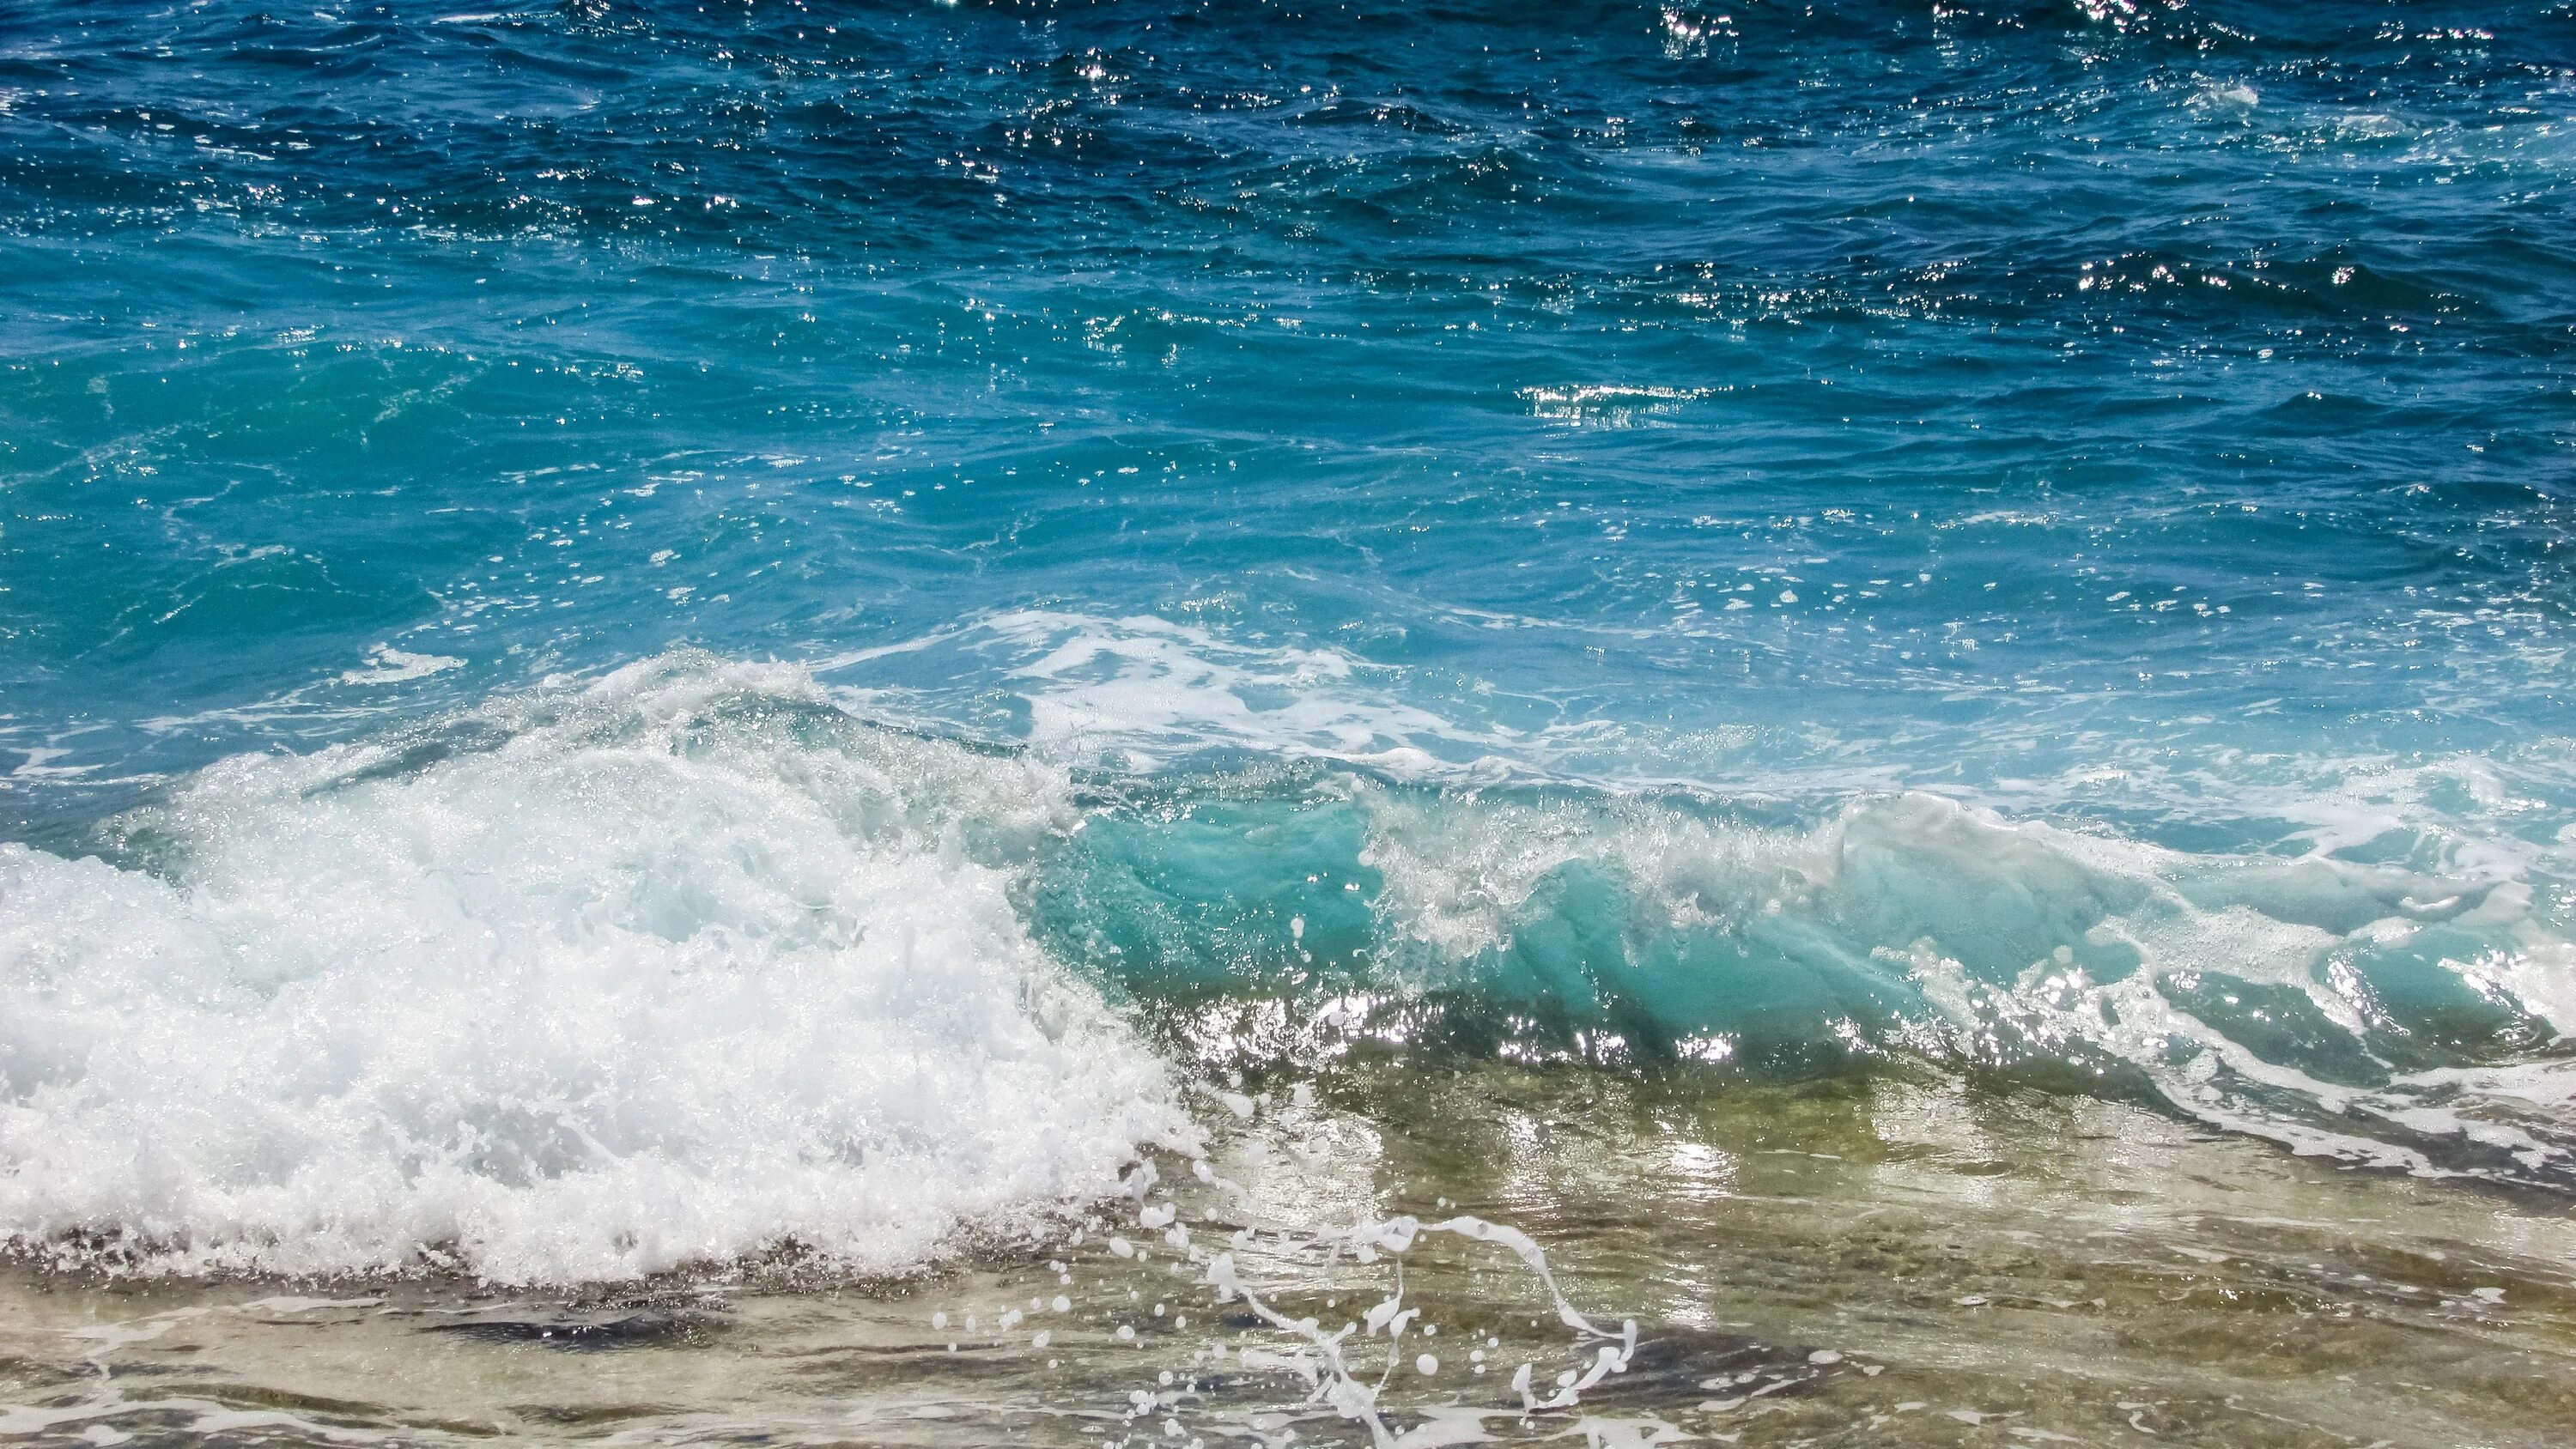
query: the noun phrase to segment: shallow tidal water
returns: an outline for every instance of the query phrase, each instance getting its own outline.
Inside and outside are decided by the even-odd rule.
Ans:
[[[1347,1368],[1380,1391],[1372,1412],[1392,1442],[1845,1444],[2174,1443],[2211,1445],[2558,1444],[2576,1406],[2576,1226],[2550,1200],[2470,1193],[2291,1157],[2124,1106],[1921,1079],[1713,1093],[1680,1084],[1492,1067],[1428,1075],[1378,1062],[1239,1125],[1207,1158],[1222,1185],[1182,1178],[1170,1195],[1190,1245],[1138,1227],[1135,1202],[1050,1224],[1045,1242],[990,1243],[953,1266],[900,1283],[839,1281],[814,1265],[745,1267],[568,1295],[450,1281],[113,1285],[17,1271],[6,1281],[5,1432],[53,1441],[481,1442],[500,1435],[624,1442],[758,1442],[910,1445],[1369,1442],[1373,1426],[1313,1400],[1294,1361],[1311,1346],[1207,1286],[1206,1262],[1223,1252],[1266,1308],[1335,1332]],[[1510,1382],[1525,1363],[1542,1402],[1600,1347],[1560,1321],[1546,1287],[1507,1246],[1430,1233],[1368,1264],[1316,1224],[1347,1225],[1410,1212],[1431,1223],[1470,1215],[1530,1231],[1571,1304],[1611,1334],[1636,1321],[1634,1353],[1572,1405],[1529,1410]],[[1401,1335],[1365,1320],[1400,1290]]]
[[[1656,1444],[2561,1445],[2576,1424],[2576,598],[2576,10],[2564,3],[1302,4],[94,0],[0,8],[0,1439],[55,1443]]]

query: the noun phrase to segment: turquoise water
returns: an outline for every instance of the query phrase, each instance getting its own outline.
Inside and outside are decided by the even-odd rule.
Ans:
[[[316,742],[673,645],[840,664],[827,677],[1002,740],[1033,733],[1023,665],[1088,632],[1203,659],[1246,701],[1063,722],[1187,751],[1386,747],[1712,785],[2027,789],[2185,849],[2275,847],[2285,831],[2244,793],[2326,794],[2287,763],[2477,756],[2518,775],[2567,721],[2550,676],[2566,624],[2557,557],[2570,420],[2569,17],[2555,9],[2228,6],[1699,12],[1623,6],[1437,11],[521,6],[480,14],[103,5],[11,20],[6,40],[10,743],[46,753],[9,802],[29,830],[232,752]],[[461,662],[421,681],[366,680],[378,645]],[[1309,653],[1336,669],[1326,706],[1283,707]]]
[[[0,20],[0,1225],[17,1252],[60,1266],[601,1284],[793,1252],[896,1276],[1100,1197],[1141,1157],[1173,1174],[1298,1083],[1367,1122],[1450,1069],[1728,1095],[1922,1082],[2142,1113],[2177,1172],[2262,1151],[2560,1213],[2576,1181],[2576,720],[2567,542],[2576,469],[2576,19],[2566,4],[1146,5],[506,4],[490,9],[92,2]]]

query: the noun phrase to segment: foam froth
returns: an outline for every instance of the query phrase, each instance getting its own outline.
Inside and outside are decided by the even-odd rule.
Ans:
[[[81,1241],[152,1268],[310,1273],[454,1266],[506,1281],[613,1279],[795,1246],[867,1272],[910,1268],[971,1227],[1005,1225],[1111,1186],[1139,1144],[1189,1134],[1164,1070],[1092,993],[1034,947],[1006,895],[1029,839],[1066,823],[1062,777],[1041,767],[864,726],[825,705],[802,675],[677,656],[501,701],[430,732],[300,757],[242,757],[207,771],[159,809],[124,821],[122,863],[0,847],[0,1232],[53,1253]]]

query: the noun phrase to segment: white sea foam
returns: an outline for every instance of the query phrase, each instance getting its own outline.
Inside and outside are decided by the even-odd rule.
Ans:
[[[1237,644],[1206,628],[1146,615],[1110,618],[1065,611],[1011,610],[983,616],[925,638],[817,662],[816,672],[828,678],[849,676],[892,656],[953,652],[975,657],[981,674],[995,663],[1023,712],[1019,735],[1044,758],[1069,763],[1113,762],[1139,770],[1209,749],[1275,758],[1339,760],[1410,777],[1510,771],[1532,742],[1508,728],[1455,720],[1403,697],[1398,673],[1327,646]],[[906,691],[851,687],[842,696],[872,712],[937,717],[938,702],[912,699]]]
[[[463,661],[457,657],[404,651],[380,642],[369,650],[366,668],[345,671],[338,677],[343,684],[385,684],[407,682],[461,666]]]
[[[1139,1144],[1190,1135],[1166,1072],[1101,1002],[1034,947],[1006,897],[1018,851],[1068,820],[1061,776],[1046,767],[859,725],[831,709],[802,674],[675,656],[497,702],[433,735],[217,765],[131,831],[153,871],[0,846],[0,1231],[24,1248],[69,1253],[67,1233],[105,1234],[155,1269],[380,1272],[448,1262],[500,1281],[602,1281],[797,1244],[863,1271],[907,1269],[979,1225],[1001,1225],[1110,1187]]]
[[[945,727],[1002,730],[1052,762],[1150,772],[1216,759],[1330,761],[1392,779],[1469,786],[1516,780],[1557,780],[1615,789],[1697,782],[1717,759],[1737,766],[1759,745],[1811,748],[1823,733],[1803,726],[1793,743],[1776,731],[1711,720],[1681,732],[1643,728],[1574,712],[1543,698],[1506,694],[1480,678],[1457,679],[1432,689],[1421,674],[1321,642],[1247,642],[1210,627],[1147,615],[1108,617],[1072,611],[1023,609],[992,612],[918,638],[814,660],[811,667],[851,709],[870,715]],[[1839,754],[1829,761],[1764,759],[1770,782],[1847,789],[1862,782],[1893,783],[1899,771],[1860,766]],[[1573,630],[1631,644],[1635,632],[1453,610],[1451,620],[1479,627]],[[898,681],[906,667],[940,680],[930,687]],[[960,699],[959,679],[982,681],[976,698]]]
[[[1241,758],[1339,761],[1394,779],[1473,787],[1508,781],[1555,782],[1620,793],[1681,789],[1726,796],[1825,800],[1927,787],[2033,818],[2075,806],[2278,831],[2270,847],[2347,851],[2393,832],[2423,834],[2477,870],[2526,870],[2536,858],[2524,827],[2540,817],[2576,821],[2576,741],[2540,735],[2499,751],[2402,756],[2380,749],[2317,753],[2298,735],[2249,730],[2137,741],[2062,712],[1982,717],[1958,731],[1916,724],[1900,742],[1862,738],[1825,708],[1783,716],[1776,700],[1729,714],[1723,702],[1683,719],[1611,699],[1512,694],[1485,677],[1387,663],[1333,641],[1262,636],[1146,614],[1113,617],[1063,609],[1010,609],[977,615],[927,635],[810,661],[838,698],[865,715],[1014,738],[1055,763],[1149,771]],[[1449,625],[1577,637],[1600,648],[1637,647],[1638,633],[1509,615],[1448,611]],[[2576,823],[2570,823],[2561,862],[2576,868]]]

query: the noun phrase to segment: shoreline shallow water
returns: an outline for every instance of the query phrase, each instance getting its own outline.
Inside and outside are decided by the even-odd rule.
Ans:
[[[235,1442],[468,1442],[500,1435],[621,1442],[744,1441],[905,1445],[1370,1442],[1366,1424],[1313,1399],[1296,1363],[1303,1339],[1259,1324],[1205,1281],[1215,1252],[1285,1317],[1360,1325],[1343,1350],[1365,1383],[1395,1365],[1373,1408],[1403,1443],[1677,1442],[1676,1433],[1747,1444],[2154,1442],[2233,1445],[2556,1444],[2576,1402],[2576,1227],[2551,1199],[2333,1166],[2119,1105],[1911,1076],[1764,1088],[1480,1064],[1431,1072],[1394,1063],[1351,1066],[1219,1136],[1206,1185],[1171,1160],[1162,1188],[1077,1220],[1084,1239],[986,1248],[901,1283],[723,1270],[568,1294],[433,1280],[90,1281],[13,1266],[0,1280],[0,1432],[65,1443],[219,1438]],[[1476,1216],[1529,1231],[1574,1306],[1598,1323],[1638,1322],[1635,1355],[1566,1408],[1523,1413],[1510,1376],[1529,1362],[1540,1399],[1599,1350],[1559,1323],[1546,1289],[1506,1248],[1425,1234],[1402,1257],[1402,1304],[1421,1313],[1398,1343],[1360,1321],[1397,1286],[1393,1254],[1363,1265],[1334,1236],[1397,1213]],[[1191,1248],[1137,1224],[1169,1201]]]

